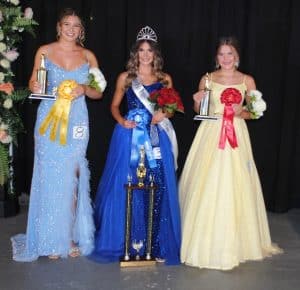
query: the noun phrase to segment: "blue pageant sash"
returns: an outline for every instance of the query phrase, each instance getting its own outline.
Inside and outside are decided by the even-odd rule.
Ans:
[[[174,128],[173,128],[172,124],[168,118],[164,118],[161,122],[158,123],[158,127],[159,126],[164,130],[168,137],[172,146],[172,154],[173,152],[175,170],[178,168],[177,163],[178,151],[178,147],[177,140]],[[149,97],[149,93],[144,87],[138,79],[139,78],[137,78],[132,81],[132,88],[134,92],[138,98],[143,104],[148,111],[153,115],[154,113],[154,104],[152,104],[148,99]]]
[[[128,112],[127,119],[135,122],[137,127],[133,128],[132,134],[131,151],[130,164],[132,167],[136,167],[139,159],[139,151],[141,146],[144,146],[145,151],[148,162],[151,169],[157,166],[156,160],[155,160],[153,152],[149,135],[146,126],[149,122],[149,115],[145,109],[133,109]]]

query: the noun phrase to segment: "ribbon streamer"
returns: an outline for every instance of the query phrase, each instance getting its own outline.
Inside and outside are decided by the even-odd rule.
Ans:
[[[57,99],[51,108],[48,114],[42,123],[39,129],[39,134],[44,135],[49,127],[51,127],[50,132],[50,141],[56,141],[57,131],[60,127],[59,137],[60,135],[59,140],[61,145],[65,145],[67,142],[67,136],[69,119],[69,115],[71,107],[72,98],[71,93],[74,88],[78,85],[75,81],[71,80],[65,80],[59,85],[58,90],[58,97]]]
[[[154,168],[157,166],[156,161],[154,157],[153,151],[149,135],[147,129],[146,125],[150,122],[150,117],[146,110],[142,109],[134,109],[129,111],[127,118],[129,120],[136,121],[136,127],[132,131],[131,155],[130,160],[131,167],[136,167],[139,157],[139,151],[141,146],[144,145],[146,155],[148,162],[150,168]]]
[[[231,104],[229,105],[225,105],[223,116],[222,124],[221,133],[219,141],[219,146],[220,150],[225,148],[226,140],[227,139],[232,148],[234,148],[238,147],[237,140],[233,123],[234,115],[234,111],[232,106]]]

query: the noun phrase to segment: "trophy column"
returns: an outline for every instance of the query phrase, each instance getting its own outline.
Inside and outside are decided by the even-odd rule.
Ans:
[[[151,174],[149,177],[150,182],[149,189],[149,201],[148,216],[147,235],[147,241],[146,256],[146,260],[150,260],[152,259],[151,255],[152,241],[153,219],[153,215],[154,199],[154,195],[156,187],[155,186],[153,181],[155,180]]]
[[[125,232],[125,248],[124,261],[129,261],[130,259],[129,251],[131,238],[131,222],[132,198],[132,191],[131,176],[128,176],[128,183],[129,184],[125,185],[126,191],[126,213]]]

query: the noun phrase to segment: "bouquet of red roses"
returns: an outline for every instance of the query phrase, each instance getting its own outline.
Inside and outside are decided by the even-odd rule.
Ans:
[[[158,90],[154,91],[150,93],[149,100],[150,102],[155,104],[154,109],[156,110],[161,109],[165,112],[167,112],[173,114],[175,111],[184,112],[184,107],[180,97],[177,91],[172,88],[167,88],[165,87]]]

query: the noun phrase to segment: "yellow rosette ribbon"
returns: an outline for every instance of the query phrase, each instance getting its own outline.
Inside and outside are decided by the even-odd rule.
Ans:
[[[70,110],[73,97],[71,94],[72,90],[79,85],[73,80],[63,80],[60,84],[57,90],[58,97],[57,99],[51,108],[48,114],[42,123],[39,129],[39,133],[44,136],[49,126],[51,126],[50,133],[50,140],[55,141],[57,135],[57,131],[60,126],[60,136],[59,140],[61,145],[65,145],[67,142],[67,136],[69,117]]]

